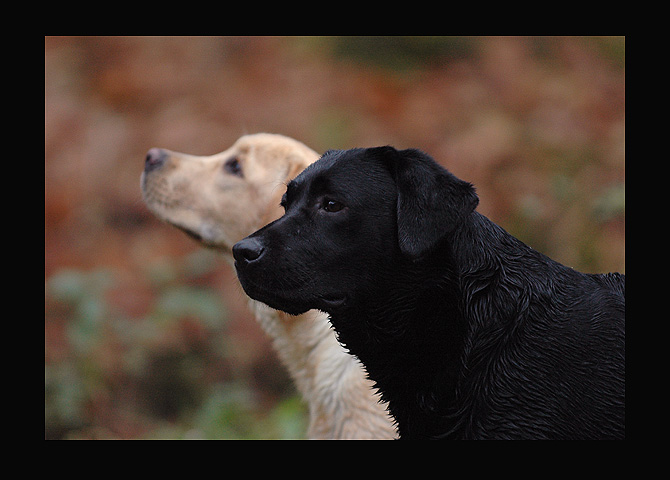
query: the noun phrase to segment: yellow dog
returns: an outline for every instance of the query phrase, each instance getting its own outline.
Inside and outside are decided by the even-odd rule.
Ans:
[[[299,141],[281,135],[260,133],[241,137],[229,149],[212,156],[194,156],[153,148],[148,152],[141,180],[142,195],[147,205],[156,216],[191,235],[203,244],[221,251],[232,264],[232,245],[282,215],[280,200],[285,190],[285,185],[320,156]],[[310,421],[307,436],[313,439],[391,439],[397,436],[393,422],[357,359],[344,351],[337,341],[325,314],[314,310],[298,316],[290,316],[250,299],[250,307],[264,330],[271,336],[275,349],[309,407]]]

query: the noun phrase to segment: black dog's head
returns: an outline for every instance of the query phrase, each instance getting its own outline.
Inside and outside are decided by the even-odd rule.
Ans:
[[[391,147],[374,148],[327,152],[289,184],[282,200],[286,215],[236,244],[233,249],[239,280],[248,295],[274,308],[296,315],[315,308],[332,313],[381,287],[382,279],[391,274],[401,261],[416,260],[430,253],[476,207],[478,200],[471,185],[456,178],[425,154],[416,150],[397,150]]]

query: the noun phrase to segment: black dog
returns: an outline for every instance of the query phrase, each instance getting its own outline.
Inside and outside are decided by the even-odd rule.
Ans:
[[[581,274],[538,253],[474,210],[479,201],[471,184],[459,180],[422,152],[381,147],[328,152],[289,184],[282,202],[286,215],[238,243],[233,249],[239,278],[248,296],[295,315],[314,308],[328,312],[340,342],[362,361],[397,421],[400,438],[509,439],[606,439],[625,438],[625,276]]]

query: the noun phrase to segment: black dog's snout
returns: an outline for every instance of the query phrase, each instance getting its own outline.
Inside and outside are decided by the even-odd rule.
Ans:
[[[151,148],[148,152],[146,156],[145,163],[145,171],[149,171],[159,167],[164,163],[168,156],[164,150],[157,148]]]
[[[265,250],[263,244],[258,239],[252,238],[247,238],[242,240],[233,246],[233,256],[237,263],[250,263],[256,261],[261,257]]]

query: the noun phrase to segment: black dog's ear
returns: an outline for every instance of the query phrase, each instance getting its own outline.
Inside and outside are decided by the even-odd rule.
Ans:
[[[418,150],[412,149],[398,151],[390,147],[379,147],[375,153],[383,158],[389,167],[396,183],[398,195],[397,200],[397,224],[399,245],[402,253],[412,258],[418,258],[436,246],[446,235],[455,230],[462,221],[474,211],[479,201],[473,186],[469,183],[459,179],[438,164],[428,155]]]

